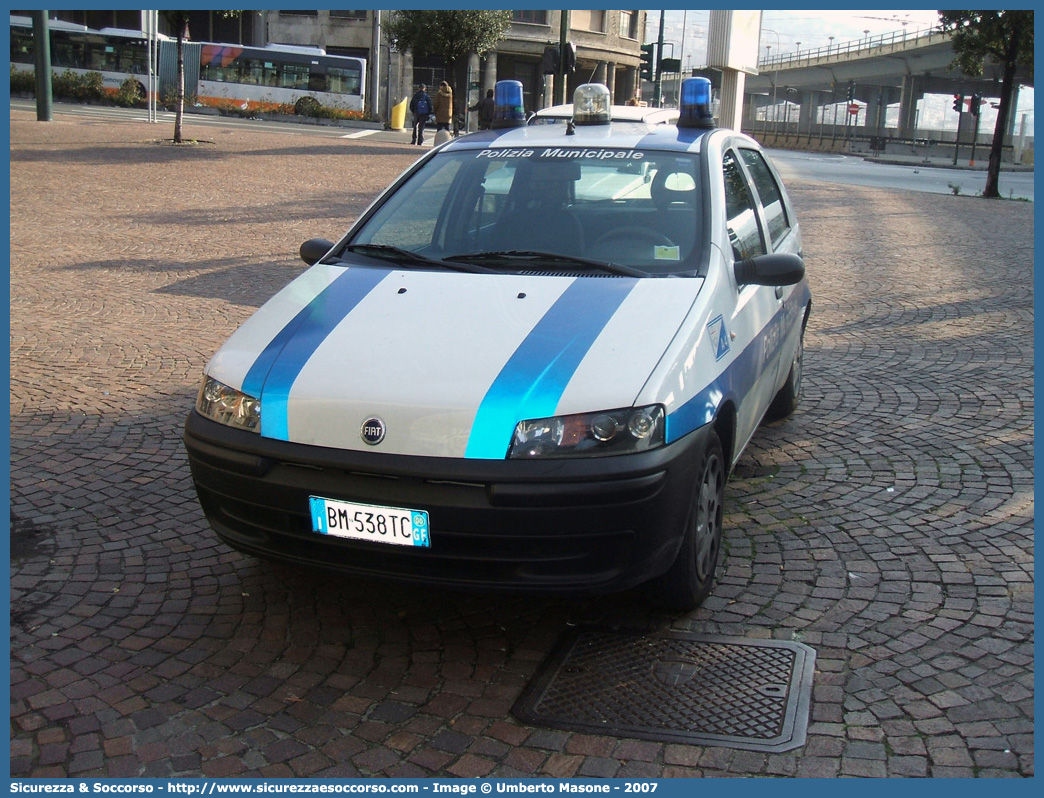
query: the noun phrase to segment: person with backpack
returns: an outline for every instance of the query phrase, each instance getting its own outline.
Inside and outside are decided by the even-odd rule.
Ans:
[[[423,145],[425,125],[433,109],[432,102],[424,84],[420,84],[419,88],[411,100],[409,108],[413,115],[413,132],[410,144]]]

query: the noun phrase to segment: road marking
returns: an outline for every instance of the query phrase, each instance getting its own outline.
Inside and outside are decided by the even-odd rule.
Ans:
[[[349,139],[353,139],[365,137],[373,134],[377,132],[376,130],[368,130],[362,130],[341,136],[341,138]]]

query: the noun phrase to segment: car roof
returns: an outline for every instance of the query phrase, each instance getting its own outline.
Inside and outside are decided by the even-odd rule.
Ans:
[[[610,109],[612,118],[615,122],[627,121],[651,123],[673,123],[678,119],[679,113],[678,109],[655,108],[644,106],[612,105]],[[569,103],[549,107],[536,111],[530,119],[529,123],[533,124],[537,120],[567,120],[573,117],[573,104]]]
[[[552,154],[560,149],[601,148],[698,153],[718,136],[748,138],[735,131],[717,128],[680,128],[673,124],[634,122],[619,124],[578,125],[573,128],[558,124],[539,124],[479,132],[452,139],[434,150],[452,152],[464,150],[517,150],[517,157],[527,157],[533,148],[545,148]]]

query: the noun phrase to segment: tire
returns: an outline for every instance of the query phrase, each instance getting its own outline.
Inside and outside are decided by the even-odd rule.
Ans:
[[[659,606],[672,611],[688,612],[698,607],[710,593],[719,559],[723,537],[722,530],[724,495],[727,472],[722,447],[718,435],[711,431],[702,455],[690,507],[686,518],[682,543],[675,561],[668,571],[648,584],[650,597]]]
[[[796,409],[800,401],[802,388],[803,354],[803,339],[804,331],[802,330],[798,347],[787,378],[786,382],[773,399],[765,415],[765,419],[769,421],[775,421],[783,419],[791,415]]]

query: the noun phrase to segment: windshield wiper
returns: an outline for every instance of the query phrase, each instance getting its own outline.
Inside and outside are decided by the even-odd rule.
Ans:
[[[375,244],[350,244],[343,249],[347,252],[356,252],[360,254],[393,261],[401,265],[447,268],[452,270],[476,273],[493,273],[492,269],[476,265],[468,265],[449,262],[432,258],[401,248],[389,245]]]
[[[562,255],[557,253],[529,250],[505,250],[450,256],[444,260],[465,263],[500,262],[518,260],[545,263],[564,264],[590,268],[624,276],[641,277],[648,277],[649,273],[630,266],[573,256]]]

